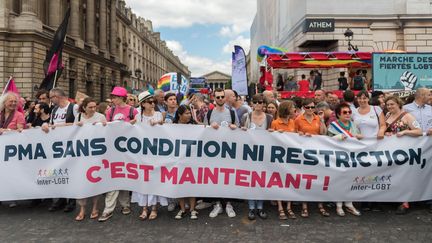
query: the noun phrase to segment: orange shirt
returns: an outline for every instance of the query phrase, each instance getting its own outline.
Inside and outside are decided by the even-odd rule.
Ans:
[[[279,118],[277,119],[272,121],[271,128],[275,130],[282,130],[288,132],[295,132],[295,124],[293,119],[289,119],[288,122],[288,124],[284,123],[281,118]]]
[[[320,120],[319,116],[316,115],[315,114],[311,123],[309,123],[304,116],[304,114],[300,114],[295,120],[295,128],[297,132],[310,133],[308,134],[315,135],[319,135],[320,133]]]

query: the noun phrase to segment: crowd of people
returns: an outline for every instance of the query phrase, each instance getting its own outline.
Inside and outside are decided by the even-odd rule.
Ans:
[[[321,90],[323,81],[322,74],[317,70],[311,70],[307,79],[305,74],[302,74],[300,80],[295,80],[294,76],[289,76],[284,80],[281,74],[278,74],[276,81],[276,89],[279,91],[299,91],[303,92]],[[345,72],[340,72],[337,81],[338,89],[344,91],[349,89],[359,91],[364,89],[369,90],[371,87],[372,80],[368,79],[367,74],[367,70],[360,69],[355,72],[351,73],[347,77]]]
[[[61,88],[55,88],[49,91],[39,90],[34,101],[30,99],[25,104],[23,113],[19,109],[21,104],[20,99],[15,93],[8,92],[0,97],[0,133],[40,127],[45,132],[60,126],[102,123],[104,125],[113,121],[120,121],[134,124],[143,122],[153,126],[168,123],[184,124],[189,126],[206,125],[216,129],[227,126],[231,129],[256,130],[267,130],[271,132],[280,132],[297,133],[301,136],[327,135],[341,141],[351,138],[356,139],[371,138],[382,139],[386,136],[410,136],[414,137],[432,135],[432,98],[430,90],[421,87],[405,104],[399,97],[377,91],[370,93],[364,90],[356,94],[350,90],[345,91],[342,99],[332,93],[321,90],[320,83],[314,82],[315,98],[304,98],[296,97],[285,100],[278,99],[277,92],[267,91],[252,96],[249,102],[232,90],[216,89],[209,98],[199,93],[192,93],[182,100],[174,93],[157,90],[152,93],[145,91],[137,96],[129,94],[124,87],[116,87],[112,90],[110,98],[103,102],[98,102],[89,97],[72,102]],[[180,208],[173,218],[181,219],[189,215],[190,219],[197,219],[199,210],[213,206],[208,217],[214,218],[225,211],[228,217],[236,217],[233,199],[221,198],[168,198],[158,195],[145,195],[137,192],[121,191],[111,191],[91,198],[83,199],[53,199],[48,211],[63,210],[67,212],[75,211],[77,201],[79,208],[75,220],[80,221],[85,219],[87,202],[92,201],[90,218],[104,222],[112,217],[118,201],[121,207],[121,213],[125,215],[131,214],[130,203],[137,203],[142,209],[138,217],[142,220],[153,220],[157,218],[159,208],[167,206],[169,211],[174,211],[177,204]],[[293,219],[297,218],[293,205],[301,205],[300,217],[305,218],[309,217],[308,202],[275,201],[270,204],[277,208],[280,220]],[[345,216],[345,212],[359,217],[363,210],[379,210],[379,203],[361,203],[361,208],[351,202],[335,202],[335,213],[339,216]],[[248,200],[248,218],[253,221],[257,216],[265,220],[268,216],[262,200]],[[318,213],[324,217],[330,217],[328,204],[318,202]],[[396,214],[406,214],[410,206],[407,201],[396,207]],[[104,199],[104,209],[99,214],[98,199]],[[33,199],[30,206],[35,206],[41,203],[41,199]],[[17,202],[9,202],[10,207],[15,207]]]

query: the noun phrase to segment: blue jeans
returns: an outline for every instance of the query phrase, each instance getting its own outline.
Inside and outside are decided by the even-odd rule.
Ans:
[[[261,200],[248,200],[248,205],[250,210],[257,209],[263,209],[263,202],[265,201]]]

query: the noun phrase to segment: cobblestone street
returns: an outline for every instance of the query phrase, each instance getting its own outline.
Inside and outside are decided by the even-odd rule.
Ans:
[[[48,212],[45,204],[33,209],[28,208],[28,203],[20,202],[16,208],[10,208],[4,204],[0,207],[0,234],[3,242],[150,242],[430,242],[432,238],[432,216],[423,204],[415,204],[410,212],[404,216],[398,216],[393,213],[394,205],[386,204],[383,212],[364,212],[361,217],[348,215],[344,218],[337,217],[334,212],[334,208],[330,209],[331,217],[327,218],[320,217],[314,204],[309,206],[310,212],[310,217],[306,219],[300,218],[298,205],[295,209],[298,218],[294,220],[288,220],[282,221],[278,219],[276,207],[266,204],[270,217],[266,220],[258,219],[250,222],[247,218],[247,203],[234,203],[238,217],[230,219],[223,213],[213,220],[208,217],[209,209],[201,210],[197,221],[193,221],[186,217],[180,221],[174,219],[175,212],[168,212],[166,208],[160,209],[159,217],[153,221],[139,221],[138,216],[141,209],[134,205],[131,216],[123,216],[118,209],[109,222],[101,223],[87,218],[82,222],[74,222],[75,213]]]

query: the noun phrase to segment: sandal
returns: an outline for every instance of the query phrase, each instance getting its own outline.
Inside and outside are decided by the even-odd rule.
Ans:
[[[331,215],[322,207],[320,207],[319,210],[320,214],[324,217],[328,217]]]
[[[287,209],[287,214],[289,219],[296,219],[296,215],[294,213],[291,209]]]
[[[279,219],[282,220],[286,220],[288,218],[285,213],[283,209],[281,210],[279,210]]]
[[[77,215],[75,219],[77,221],[83,221],[85,217],[85,216],[84,212],[82,215],[81,213]]]
[[[355,216],[359,216],[361,215],[360,211],[359,211],[354,207],[346,207],[346,211],[347,211],[351,214]]]
[[[91,219],[95,219],[99,217],[99,211],[95,211],[91,213],[90,218]]]
[[[338,216],[343,217],[345,216],[345,213],[343,209],[341,208],[336,208],[336,212]]]
[[[301,213],[301,217],[306,218],[310,217],[309,216],[308,209],[304,208],[305,209],[302,209]]]
[[[147,209],[143,209],[143,211],[141,215],[139,217],[140,220],[144,220],[148,218],[148,213]]]
[[[153,220],[157,218],[158,214],[157,216],[157,210],[155,209],[156,210],[152,210],[149,217],[149,220]]]

